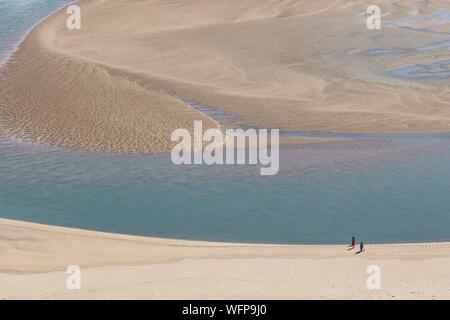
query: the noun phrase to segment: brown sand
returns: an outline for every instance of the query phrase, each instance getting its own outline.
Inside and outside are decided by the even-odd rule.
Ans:
[[[377,75],[366,68],[370,61],[362,60],[355,64],[355,52],[395,42],[411,46],[439,40],[435,35],[416,35],[388,28],[372,33],[365,28],[365,21],[358,18],[366,9],[368,1],[347,1],[331,0],[309,1],[254,0],[244,1],[198,0],[185,1],[83,0],[80,4],[82,11],[82,30],[69,31],[65,26],[66,13],[61,11],[39,25],[29,36],[11,62],[1,73],[0,92],[0,122],[3,134],[60,145],[103,150],[138,152],[165,152],[171,149],[170,134],[176,127],[191,128],[194,119],[205,121],[204,127],[216,126],[213,122],[171,96],[194,99],[238,115],[235,125],[307,131],[320,130],[341,132],[446,131],[450,129],[450,96],[446,89],[401,83]],[[383,10],[394,13],[387,19],[402,17],[416,1],[382,1]],[[444,1],[427,1],[425,9],[429,11],[444,6]],[[373,44],[371,38],[386,40]]]
[[[356,62],[353,53],[388,43],[369,44],[365,24],[355,17],[367,7],[370,1],[332,0],[303,1],[261,0],[235,1],[205,0],[178,1],[95,0],[79,2],[82,8],[82,31],[69,31],[64,28],[66,14],[62,11],[43,22],[32,32],[7,66],[0,73],[0,134],[60,145],[93,149],[132,152],[164,152],[170,149],[170,133],[177,127],[191,128],[193,120],[202,119],[206,128],[217,124],[184,105],[172,96],[197,100],[239,115],[236,125],[278,128],[289,130],[321,130],[347,132],[418,131],[448,131],[450,127],[450,102],[448,90],[443,87],[393,81],[371,71],[364,60]],[[298,246],[225,244],[156,239],[100,233],[4,220],[0,220],[0,298],[357,298],[450,298],[450,244],[367,245],[367,252],[357,255],[345,246]],[[410,46],[441,40],[436,36],[415,36],[390,29],[375,35],[389,35],[390,42]],[[66,276],[64,271],[70,264],[82,267],[82,291],[70,291],[65,287]],[[382,290],[368,290],[366,285],[368,265],[378,265],[382,272]],[[415,0],[382,1],[383,7],[394,13],[391,18],[400,17]],[[446,1],[427,1],[427,10],[444,6]],[[382,66],[400,66],[400,59]]]
[[[270,298],[285,299],[311,298],[376,299],[446,299],[450,298],[450,243],[379,245],[366,245],[366,251],[360,254],[344,245],[303,246],[287,245],[259,245],[195,242],[127,236],[48,226],[0,219],[0,298],[13,299],[32,298],[43,299],[116,298],[214,299],[219,298],[232,299],[266,299]],[[81,266],[81,290],[69,291],[66,286],[67,275],[65,271],[69,265]],[[368,290],[366,283],[368,277],[367,268],[376,264],[381,270],[381,290]]]
[[[143,86],[130,79],[126,73],[106,68],[98,64],[68,56],[47,48],[47,42],[52,40],[51,31],[65,15],[60,13],[43,23],[32,32],[13,59],[2,72],[2,81],[0,87],[0,120],[7,135],[30,139],[36,142],[42,142],[71,147],[80,147],[104,151],[120,151],[144,153],[149,152],[168,152],[171,146],[170,135],[175,128],[186,128],[192,130],[194,120],[203,120],[204,128],[215,127],[216,123],[164,93],[160,87]]]

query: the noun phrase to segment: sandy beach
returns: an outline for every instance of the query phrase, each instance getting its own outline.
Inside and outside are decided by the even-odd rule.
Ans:
[[[67,30],[65,10],[60,10],[34,28],[7,64],[0,69],[0,137],[15,138],[55,146],[128,153],[165,153],[171,151],[170,133],[179,127],[192,130],[194,120],[202,120],[204,129],[218,126],[217,122],[182,102],[196,101],[236,116],[229,127],[277,128],[286,131],[320,131],[342,133],[450,132],[450,93],[448,79],[417,81],[413,79],[389,76],[391,71],[400,70],[404,61],[421,61],[425,66],[448,55],[448,50],[435,52],[423,43],[423,32],[411,37],[408,30],[395,27],[416,0],[379,1],[387,14],[387,28],[369,35],[363,19],[368,0],[264,0],[233,1],[211,0],[172,1],[158,0],[81,0],[82,30]],[[161,239],[112,234],[0,219],[0,299],[322,299],[450,299],[450,243],[366,244],[366,250],[358,254],[346,245],[280,245],[217,243]],[[68,290],[66,268],[76,264],[82,271],[82,290]],[[282,145],[297,145],[346,140],[294,137],[283,139]],[[380,267],[382,288],[373,290],[367,288],[369,266]],[[441,32],[427,34],[428,43],[439,43],[448,38],[440,24]],[[395,58],[387,58],[369,51],[400,47]],[[425,14],[443,6],[444,0],[430,0],[420,13]]]
[[[81,299],[85,298],[106,299],[148,299],[356,299],[450,299],[450,243],[438,243],[379,245],[368,244],[365,252],[358,254],[344,245],[329,245],[317,246],[234,244],[185,241],[126,236],[50,226],[0,219],[0,299]],[[65,271],[69,265],[78,265],[81,269],[81,290],[67,290],[66,283],[68,275]],[[381,289],[369,290],[366,283],[368,277],[367,268],[373,265],[379,266],[381,273]]]
[[[166,152],[171,149],[170,133],[176,128],[192,128],[193,119],[204,120],[204,127],[215,127],[215,122],[183,104],[178,98],[198,101],[238,116],[234,124],[249,127],[276,128],[288,131],[375,132],[409,132],[448,131],[450,127],[450,108],[448,86],[440,87],[421,85],[380,76],[365,67],[378,58],[362,58],[359,53],[379,45],[418,46],[423,42],[423,37],[406,35],[404,29],[383,28],[376,37],[369,33],[359,17],[365,12],[367,1],[344,1],[336,0],[308,1],[254,0],[243,3],[199,0],[191,1],[115,1],[83,0],[79,2],[82,12],[82,30],[67,30],[65,23],[67,15],[63,9],[44,21],[32,31],[8,65],[1,71],[0,100],[1,127],[4,134],[50,144],[99,150],[147,153]],[[408,12],[411,1],[405,0],[394,3],[382,1],[382,8],[389,13],[389,23]],[[423,12],[434,10],[443,4],[437,0],[428,2]],[[396,59],[389,64],[384,60],[377,60],[381,70],[397,63]],[[427,35],[430,40],[438,41],[445,36]],[[357,71],[351,63],[359,58]]]

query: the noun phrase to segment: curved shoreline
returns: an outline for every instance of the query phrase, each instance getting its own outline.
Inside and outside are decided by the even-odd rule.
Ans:
[[[15,55],[18,50],[20,50],[21,45],[24,43],[32,31],[39,26],[39,25],[52,16],[56,14],[70,5],[78,3],[81,0],[75,0],[67,4],[65,4],[58,8],[53,11],[35,23],[30,27],[28,29],[20,38],[14,45],[12,50],[7,54],[3,61],[0,61],[0,69],[5,65],[9,63],[11,58]]]
[[[250,299],[279,298],[293,299],[306,298],[371,298],[450,299],[450,242],[390,244],[367,244],[366,251],[357,256],[344,245],[301,245],[217,243],[131,236],[0,219],[0,298],[188,298]],[[36,25],[20,46],[6,72],[11,86],[3,84],[0,90],[6,91],[7,110],[0,110],[0,115],[7,118],[10,131],[33,141],[94,150],[147,153],[166,152],[170,147],[164,137],[171,130],[163,131],[166,124],[173,127],[187,125],[199,115],[189,112],[174,100],[161,98],[161,89],[171,88],[185,96],[193,96],[229,111],[249,106],[244,119],[252,124],[265,125],[273,112],[269,109],[276,99],[264,102],[261,118],[255,115],[259,98],[239,96],[230,97],[223,93],[217,95],[208,88],[194,88],[195,84],[161,83],[145,77],[136,80],[137,75],[127,75],[126,70],[116,70],[82,59],[73,59],[44,50],[38,46],[37,58],[30,48],[36,49],[33,34],[56,15],[56,12]],[[109,86],[104,96],[113,95],[115,90],[133,93],[119,97],[122,103],[110,113],[109,105],[99,109],[88,109],[90,104],[97,99],[97,93],[105,86]],[[83,271],[83,291],[71,292],[64,287],[66,278],[65,270],[70,265],[79,265]],[[371,265],[379,265],[383,273],[383,289],[372,291],[366,289],[367,268]],[[56,96],[55,105],[62,101],[67,107],[60,115],[58,107],[48,110],[43,103],[49,97],[40,97],[41,91],[45,94]],[[295,129],[296,124],[283,119],[296,110],[295,106],[282,106],[282,114],[277,123]],[[87,99],[74,110],[67,97],[72,91],[80,93],[75,100]],[[168,114],[163,108],[169,104],[173,113],[183,113],[183,117],[165,122]],[[131,110],[136,114],[120,113],[130,99],[141,107]],[[159,102],[159,107],[146,114],[149,100]],[[140,133],[155,125],[160,126],[160,131],[151,131],[142,138]],[[63,72],[73,72],[81,77],[64,77]],[[110,133],[113,138],[105,141],[98,138]],[[146,119],[156,115],[161,117],[155,123]],[[36,73],[31,82],[27,77],[30,71]],[[81,112],[77,117],[66,120],[76,111]],[[307,120],[317,120],[318,114],[314,113]],[[118,126],[122,128],[118,135],[115,130],[107,131]],[[325,115],[333,115],[336,111],[324,110]],[[94,81],[82,77],[86,73],[93,77]],[[27,92],[10,92],[18,87]],[[56,117],[53,126],[46,127]],[[91,132],[99,124],[100,130]],[[45,64],[43,69],[38,66],[40,62]],[[19,104],[24,110],[15,110]],[[142,112],[145,117],[135,117]],[[67,140],[60,133],[69,135]],[[96,121],[88,122],[92,116]],[[89,81],[86,86],[81,80]],[[148,145],[149,140],[156,143]]]
[[[427,298],[444,299],[450,297],[448,289],[450,264],[450,243],[441,243],[366,245],[366,251],[357,255],[345,245],[269,245],[218,243],[162,239],[120,235],[0,219],[0,299],[25,299],[29,298],[50,299],[106,298],[129,299],[177,299],[181,298],[200,299],[220,298],[225,299],[281,299],[330,298],[353,299],[357,298],[380,299],[422,299]],[[64,288],[67,275],[65,271],[69,265],[79,265],[82,273],[82,290],[71,291]],[[383,286],[381,290],[366,290],[367,267],[371,265],[378,265],[383,273]],[[330,280],[323,281],[324,276]]]
[[[142,25],[143,30],[134,30],[144,11],[154,8],[146,3],[140,4],[134,3],[127,7],[131,15],[137,15],[137,22],[118,26],[103,19],[105,15],[115,17],[116,5],[110,2],[86,1],[80,1],[87,27],[75,35],[62,30],[63,14],[61,8],[39,23],[28,35],[10,61],[2,69],[0,116],[7,130],[2,134],[65,147],[76,147],[98,151],[149,153],[169,152],[173,144],[169,138],[173,129],[182,127],[192,130],[193,120],[202,119],[206,127],[215,126],[215,122],[175,99],[161,95],[160,91],[173,92],[184,100],[193,99],[216,107],[226,113],[239,114],[237,122],[249,127],[276,128],[286,131],[380,132],[441,132],[450,130],[450,115],[445,113],[447,109],[434,107],[424,108],[427,103],[444,104],[434,92],[422,91],[421,105],[415,106],[415,93],[409,89],[393,88],[383,84],[367,84],[356,79],[344,79],[346,86],[356,86],[346,101],[331,104],[334,95],[346,94],[348,90],[327,93],[334,85],[319,78],[335,77],[335,71],[329,75],[320,73],[318,78],[313,78],[302,70],[295,73],[289,70],[285,75],[275,72],[273,83],[265,78],[254,80],[243,78],[241,73],[253,78],[247,55],[239,53],[235,63],[226,57],[236,51],[225,48],[213,53],[210,48],[199,49],[197,35],[214,30],[234,47],[233,39],[229,39],[228,29],[235,33],[237,26],[255,38],[252,30],[257,26],[273,25],[282,31],[286,28],[273,12],[288,10],[285,4],[276,4],[269,8],[255,0],[261,11],[260,16],[248,18],[253,9],[247,7],[236,20],[223,18],[234,9],[224,5],[224,17],[210,20],[205,18],[210,12],[209,5],[199,12],[199,26],[191,26],[192,20],[170,21],[181,10],[198,10],[199,0],[186,8],[155,1],[156,14],[174,9],[173,15],[167,15],[168,22],[147,22]],[[321,19],[340,5],[330,1],[330,5],[318,10],[313,4],[300,6],[290,13],[287,19],[307,29],[313,27],[308,17],[318,15]],[[380,101],[374,106],[373,92],[384,92],[386,97],[399,95],[400,110]],[[274,48],[265,48],[268,42],[256,42],[255,46],[270,57]],[[199,55],[197,59],[177,53],[190,50]],[[128,28],[133,30],[124,38],[120,32]],[[362,99],[358,106],[353,106],[352,99]],[[178,41],[188,35],[192,43]],[[411,111],[405,109],[403,99],[411,105]],[[167,39],[159,37],[158,30],[165,33]],[[95,23],[89,19],[95,14],[101,16],[95,18]],[[297,93],[293,88],[306,87]],[[440,111],[435,114],[429,113],[435,109]],[[312,48],[319,45],[313,41]],[[194,72],[186,73],[187,68]],[[176,56],[172,62],[171,55]]]
[[[68,6],[66,5],[61,8],[56,10],[46,18],[43,19],[38,23],[34,27],[25,38],[27,38],[20,45],[20,47],[29,45],[26,43],[35,41],[35,39],[29,39],[32,38],[32,33],[39,33],[39,29],[43,27],[47,22],[51,24],[50,20],[51,20],[60,13],[64,7]],[[116,150],[113,146],[111,149],[104,149],[100,148],[100,150],[107,151],[130,151],[125,148],[120,150]],[[65,142],[60,143],[59,141],[47,141],[51,144],[62,145],[66,145]],[[38,141],[42,141],[47,142],[46,139],[40,140],[40,138],[26,137],[35,142]],[[140,152],[143,151],[139,149],[139,146],[134,146],[131,152]],[[163,152],[167,151],[166,145],[161,150],[155,151],[150,151],[151,153],[159,152]],[[87,146],[81,146],[81,148],[86,147],[90,148],[90,144]],[[147,148],[143,153],[145,153],[149,151]],[[74,146],[79,147],[77,144],[71,144]],[[17,52],[17,55],[20,55],[20,52]],[[24,48],[19,48],[19,51]],[[218,123],[214,123],[215,126]],[[94,150],[98,150],[95,147]],[[319,135],[321,133],[316,133]],[[423,133],[426,134],[428,133]]]
[[[6,225],[16,226],[36,230],[49,228],[49,230],[59,231],[70,234],[89,234],[96,235],[100,238],[105,237],[117,237],[125,240],[148,241],[152,241],[163,244],[179,246],[218,247],[270,247],[293,248],[342,248],[349,244],[343,243],[310,243],[306,244],[298,243],[269,243],[222,241],[206,240],[198,240],[178,238],[161,237],[141,235],[136,235],[124,233],[103,231],[58,225],[47,224],[43,223],[12,219],[0,217],[0,223],[2,222]],[[374,242],[370,242],[368,245],[376,247],[399,247],[403,246],[414,247],[426,247],[431,245],[442,246],[446,248],[450,245],[450,240],[446,241],[434,241],[412,242],[394,242],[390,243]],[[425,252],[423,257],[426,257]]]
[[[104,151],[138,153],[164,153],[170,151],[174,143],[170,139],[170,133],[177,128],[192,129],[194,120],[202,120],[205,127],[214,127],[214,122],[195,111],[188,108],[176,100],[159,93],[160,88],[152,84],[139,84],[121,71],[111,69],[49,49],[45,42],[52,38],[54,24],[62,21],[65,6],[40,22],[31,30],[7,64],[1,66],[2,80],[0,84],[0,116],[2,120],[3,135],[23,139],[37,143],[44,143],[64,147],[73,147],[95,151]]]

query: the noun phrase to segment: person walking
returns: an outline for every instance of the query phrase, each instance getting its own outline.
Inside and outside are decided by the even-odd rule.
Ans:
[[[364,250],[364,243],[362,242],[360,242],[360,252],[363,252]]]

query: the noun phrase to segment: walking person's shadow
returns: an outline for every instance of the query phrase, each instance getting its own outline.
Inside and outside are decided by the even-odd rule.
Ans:
[[[348,251],[350,251],[354,249],[356,245],[356,240],[354,236],[353,235],[352,240],[350,245],[348,245]]]
[[[354,254],[361,254],[364,250],[364,245],[362,241],[360,245],[360,250]]]

